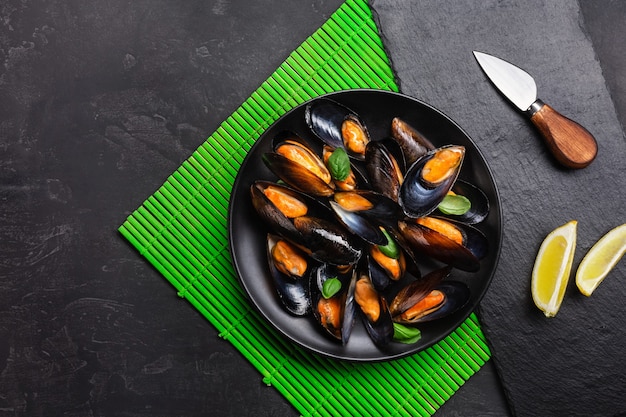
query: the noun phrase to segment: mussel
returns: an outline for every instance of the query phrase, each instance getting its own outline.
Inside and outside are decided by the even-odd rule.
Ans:
[[[465,153],[465,147],[458,145],[448,145],[431,151],[420,158],[410,167],[406,174],[400,190],[399,202],[407,216],[416,218],[428,215],[435,210],[454,184],[460,172]]]
[[[346,177],[342,179],[338,179],[333,177],[333,181],[336,189],[343,191],[351,191],[355,190],[358,186],[359,180],[363,181],[361,175],[357,176],[358,172],[355,168],[350,165],[349,170]],[[324,145],[322,155],[324,163],[328,166],[332,155],[336,149],[333,148],[327,145]]]
[[[469,224],[477,224],[483,221],[488,216],[490,208],[489,200],[481,189],[463,180],[457,179],[457,180],[449,193],[466,197],[470,202],[470,209],[465,213],[457,215],[447,213],[443,216]]]
[[[390,147],[397,143],[382,140],[371,142],[367,145],[365,155],[365,164],[371,186],[373,190],[386,196],[397,203],[401,185],[404,179],[404,162],[397,152],[393,152]]]
[[[401,146],[407,165],[409,166],[430,151],[436,148],[429,140],[419,133],[416,129],[400,118],[397,117],[392,120],[391,127],[391,137]]]
[[[268,234],[267,239],[267,258],[274,287],[281,302],[285,309],[292,314],[298,316],[302,316],[311,312],[311,305],[309,291],[309,284],[308,279],[304,277],[306,270],[306,260],[302,259],[297,260],[293,259],[289,260],[281,259],[281,261],[286,261],[293,264],[292,260],[298,263],[305,262],[304,270],[295,274],[282,270],[282,266],[277,265],[276,260],[275,253],[277,245],[291,245],[274,234]]]
[[[371,190],[355,190],[351,192],[336,192],[333,197],[334,201],[345,210],[359,215],[368,219],[370,223],[391,227],[395,227],[396,221],[403,211],[398,204],[384,195]]]
[[[392,302],[390,309],[394,322],[405,324],[414,324],[438,319],[454,313],[466,304],[470,297],[470,291],[467,285],[458,281],[443,281],[450,273],[450,268],[444,268],[433,271],[421,280],[412,282],[400,290]]]
[[[306,122],[313,133],[324,143],[334,148],[343,147],[349,155],[355,159],[364,160],[365,149],[370,140],[369,134],[367,128],[356,113],[345,106],[329,99],[318,99],[308,104],[305,110],[305,116]]]
[[[304,277],[308,269],[309,263],[305,254],[294,244],[285,239],[276,239],[272,247],[269,248],[270,252],[270,261],[272,261],[276,269],[283,274],[297,279]]]
[[[308,214],[310,202],[307,197],[288,187],[268,181],[257,180],[253,183],[250,189],[253,206],[264,222],[276,232],[297,241],[302,237],[293,224],[293,218]]]
[[[311,287],[310,292],[313,315],[322,328],[331,336],[344,344],[348,342],[355,322],[356,308],[354,300],[354,293],[356,280],[352,273],[348,274],[342,272],[326,264],[322,264],[313,270],[310,283]],[[336,293],[326,298],[323,293],[324,283],[330,279],[336,279],[341,283],[341,287]]]
[[[432,217],[425,217],[416,219],[408,219],[398,222],[398,229],[412,251],[423,254],[464,271],[475,272],[480,269],[480,260],[486,255],[488,248],[488,241],[482,232],[472,226],[459,222],[447,219]]]
[[[369,276],[369,271],[365,268],[358,272],[354,294],[355,302],[359,307],[362,314],[365,327],[373,342],[379,346],[385,346],[392,340],[394,331],[392,317],[385,297],[376,290]]]
[[[302,216],[294,219],[293,223],[295,227],[301,235],[303,244],[310,252],[310,256],[318,261],[334,265],[344,265],[355,264],[361,257],[362,250],[356,242],[354,237],[347,232],[346,230],[335,223],[325,219],[307,216]]]
[[[317,196],[329,196],[333,194],[335,187],[330,173],[322,160],[308,144],[296,134],[289,132],[282,132],[275,139],[273,152],[269,152],[262,155],[262,159],[265,164],[274,174],[292,187],[306,193]]]
[[[400,206],[387,197],[374,191],[368,190],[355,190],[350,192],[336,192],[329,204],[334,211],[339,221],[343,224],[354,234],[369,243],[379,245],[385,245],[387,240],[382,231],[380,226],[392,228],[396,228],[396,220],[401,212]]]

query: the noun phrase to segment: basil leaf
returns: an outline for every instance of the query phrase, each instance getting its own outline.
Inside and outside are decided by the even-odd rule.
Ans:
[[[398,246],[395,241],[383,227],[381,229],[386,237],[388,243],[385,245],[379,245],[378,247],[381,252],[386,256],[390,258],[397,259],[400,257],[400,251]]]
[[[446,195],[438,207],[441,212],[445,214],[456,215],[461,215],[466,213],[471,207],[471,202],[465,196],[459,195]]]
[[[342,285],[340,280],[337,278],[330,278],[323,282],[322,289],[322,296],[326,299],[330,298],[336,294],[340,290]]]
[[[350,163],[349,158],[346,152],[343,148],[336,148],[328,159],[328,167],[331,174],[332,178],[338,181],[343,181],[347,179],[350,173]]]
[[[410,344],[416,343],[421,337],[421,333],[419,329],[412,327],[407,326],[397,323],[393,323],[394,331],[393,340],[401,343]]]

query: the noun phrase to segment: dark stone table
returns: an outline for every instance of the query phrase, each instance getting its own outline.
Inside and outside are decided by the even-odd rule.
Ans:
[[[298,415],[293,408],[275,389],[266,387],[255,369],[229,344],[218,337],[214,328],[187,303],[177,298],[174,289],[117,233],[117,227],[271,74],[276,67],[340,5],[340,1],[317,0],[310,2],[194,1],[78,1],[6,0],[0,3],[2,21],[0,48],[4,64],[0,76],[0,416],[195,416],[277,416]],[[594,45],[623,127],[626,120],[626,56],[623,52],[626,10],[625,2],[581,0],[584,24]],[[437,416],[504,416],[509,413],[493,366],[490,361],[438,411]]]

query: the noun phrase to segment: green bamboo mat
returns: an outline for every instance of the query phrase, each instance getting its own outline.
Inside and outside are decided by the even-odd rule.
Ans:
[[[187,300],[217,328],[223,338],[233,344],[262,374],[264,383],[276,387],[302,415],[430,416],[472,375],[488,360],[490,354],[475,314],[471,316],[447,338],[427,350],[405,358],[383,363],[361,364],[333,360],[309,353],[285,340],[248,303],[232,267],[228,246],[227,223],[229,195],[239,167],[250,148],[263,131],[287,111],[307,100],[325,93],[344,89],[373,88],[398,91],[394,76],[366,0],[347,0],[328,21],[290,55],[282,65],[191,156],[178,170],[121,225],[120,232],[176,288],[179,296]]]

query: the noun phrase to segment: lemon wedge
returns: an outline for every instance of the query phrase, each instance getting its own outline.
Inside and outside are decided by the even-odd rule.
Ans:
[[[603,280],[614,266],[618,263],[626,251],[626,223],[611,230],[606,234],[592,246],[579,265],[576,275],[576,284],[580,292],[586,296],[590,296],[596,288]]]
[[[571,270],[576,244],[577,221],[573,220],[549,232],[541,245],[532,271],[531,292],[534,303],[543,312],[546,317],[553,317],[557,314],[564,296]]]

